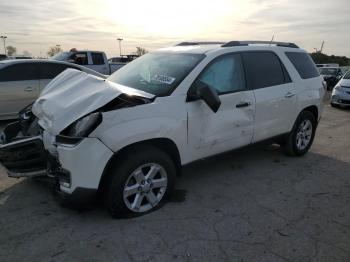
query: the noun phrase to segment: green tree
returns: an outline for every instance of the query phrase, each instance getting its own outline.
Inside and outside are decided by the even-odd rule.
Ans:
[[[24,55],[22,56],[31,57],[32,55],[29,51],[25,50],[24,50],[22,54]]]
[[[341,66],[349,66],[350,64],[350,59],[344,56],[340,56],[328,55],[323,53],[317,52],[310,54],[316,64],[321,64],[336,63],[340,65]]]
[[[141,56],[149,52],[144,48],[140,47],[136,47],[136,52],[134,53],[138,56]]]
[[[63,51],[60,46],[52,46],[54,47],[50,47],[47,53],[50,57],[51,57],[57,54],[58,53],[62,52]]]
[[[10,56],[15,55],[17,51],[16,47],[12,46],[8,46],[6,47],[7,55]]]

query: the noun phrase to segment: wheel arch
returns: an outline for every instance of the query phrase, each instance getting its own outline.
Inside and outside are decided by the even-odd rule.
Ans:
[[[309,106],[303,109],[299,114],[300,116],[300,113],[304,111],[308,111],[312,113],[315,118],[315,119],[318,123],[319,114],[319,111],[317,106],[313,105]]]
[[[176,169],[177,176],[181,175],[182,170],[181,159],[179,151],[177,146],[174,141],[168,138],[154,138],[151,139],[140,141],[133,143],[122,148],[118,151],[113,154],[113,155],[109,160],[104,170],[99,184],[98,191],[102,192],[108,182],[108,178],[111,171],[116,163],[117,163],[118,159],[121,159],[123,155],[129,151],[141,146],[149,145],[154,146],[160,149],[166,153],[171,157],[174,162]]]

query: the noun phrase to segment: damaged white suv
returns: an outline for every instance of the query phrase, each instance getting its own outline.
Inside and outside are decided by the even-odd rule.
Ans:
[[[22,111],[20,120],[7,126],[2,135],[0,149],[0,160],[11,177],[30,176],[47,174],[57,180],[57,190],[61,196],[74,202],[87,201],[102,192],[108,208],[113,216],[135,215],[153,210],[169,195],[182,166],[196,160],[265,140],[279,143],[291,155],[299,156],[305,154],[311,146],[323,108],[322,100],[325,92],[325,87],[315,65],[308,54],[293,43],[232,41],[227,43],[184,43],[145,55],[128,64],[105,80],[71,69],[67,70],[54,79],[44,90],[34,105]]]

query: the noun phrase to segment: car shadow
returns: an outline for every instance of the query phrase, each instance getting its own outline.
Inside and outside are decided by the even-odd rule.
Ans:
[[[349,163],[311,151],[303,157],[286,157],[277,146],[247,148],[201,160],[184,167],[183,175],[177,179],[175,194],[163,207],[149,214],[130,219],[112,219],[100,203],[89,210],[81,211],[61,207],[55,199],[50,183],[44,179],[22,179],[0,192],[0,224],[2,228],[0,243],[5,243],[9,247],[21,245],[15,252],[4,249],[2,253],[15,260],[20,257],[28,256],[28,260],[36,260],[39,253],[45,261],[57,256],[73,257],[83,249],[79,243],[85,243],[83,250],[93,257],[100,257],[102,245],[104,254],[114,254],[116,245],[120,256],[130,255],[128,246],[140,245],[145,249],[139,253],[146,257],[154,256],[155,248],[169,254],[186,239],[191,239],[197,243],[206,243],[211,246],[229,247],[242,257],[249,257],[253,249],[258,257],[272,255],[267,250],[295,261],[300,257],[326,257],[331,254],[330,261],[335,256],[344,258],[349,250],[350,224],[348,220],[350,188]],[[203,247],[195,254],[207,253]],[[264,261],[274,261],[271,257]],[[0,183],[6,179],[1,177]],[[37,252],[27,252],[33,249]]]
[[[176,186],[173,194],[168,201],[172,206],[188,201],[196,202],[193,196],[198,196],[209,203],[217,195],[231,195],[232,191],[241,192],[247,190],[252,197],[255,192],[260,194],[269,193],[273,190],[278,191],[293,188],[297,182],[307,178],[311,182],[313,178],[319,182],[320,177],[315,174],[321,172],[327,179],[319,185],[321,189],[336,178],[343,179],[339,186],[350,183],[350,177],[344,175],[350,168],[350,164],[345,162],[316,153],[310,152],[302,157],[286,157],[278,145],[270,146],[252,146],[194,162],[184,167],[181,176],[177,178]],[[52,214],[63,213],[70,216],[78,217],[87,213],[94,213],[94,219],[98,216],[108,216],[101,202],[91,203],[88,208],[82,209],[70,206],[61,207],[54,193],[54,185],[52,179],[40,178],[23,179],[0,192],[0,209],[3,214],[10,210],[19,212],[46,213],[48,208]],[[343,174],[337,170],[343,170]],[[259,192],[263,188],[267,190]],[[6,201],[2,200],[6,197]]]

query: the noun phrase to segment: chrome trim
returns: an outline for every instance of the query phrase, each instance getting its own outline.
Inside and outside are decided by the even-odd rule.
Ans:
[[[14,146],[12,145],[20,144],[24,142],[32,141],[38,139],[42,140],[42,136],[40,135],[37,136],[23,139],[22,139],[12,142],[5,144],[0,145],[0,149],[5,148],[9,146]]]
[[[28,177],[34,177],[39,176],[48,175],[47,170],[46,172],[46,168],[45,170],[41,170],[35,171],[24,173],[19,173],[13,172],[6,170],[8,174],[8,176],[13,178]]]

